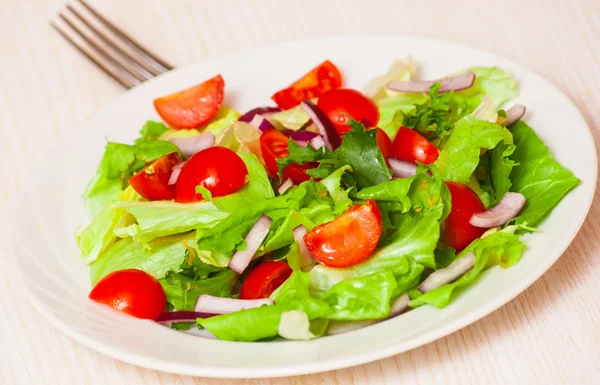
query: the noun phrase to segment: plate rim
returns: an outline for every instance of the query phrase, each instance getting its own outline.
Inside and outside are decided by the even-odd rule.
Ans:
[[[521,281],[494,297],[490,301],[470,312],[453,317],[448,324],[419,334],[406,341],[375,351],[328,359],[318,363],[305,363],[267,368],[263,367],[256,368],[190,364],[166,363],[162,360],[116,349],[98,340],[80,333],[56,315],[45,310],[41,299],[35,295],[24,281],[25,274],[17,260],[17,226],[11,226],[12,253],[16,269],[22,277],[19,281],[28,299],[41,314],[56,328],[78,342],[109,357],[134,365],[150,369],[176,374],[217,378],[272,378],[317,373],[350,367],[371,362],[402,353],[435,341],[470,325],[502,307],[522,293],[550,269],[571,245],[586,221],[594,199],[597,187],[598,169],[598,157],[597,150],[590,126],[582,113],[570,97],[561,89],[535,71],[513,59],[509,59],[492,52],[465,44],[435,38],[389,33],[369,33],[365,34],[336,34],[294,39],[236,51],[216,56],[169,71],[125,92],[95,111],[86,118],[74,125],[74,130],[90,121],[107,109],[118,103],[127,95],[136,90],[143,89],[160,78],[200,67],[203,63],[217,59],[224,60],[246,55],[257,49],[274,49],[289,44],[298,44],[322,40],[361,38],[390,38],[427,41],[437,44],[444,44],[479,52],[516,64],[539,78],[560,95],[579,115],[586,128],[585,132],[593,149],[594,158],[592,163],[593,179],[585,182],[594,185],[585,203],[585,214],[576,226],[571,239],[555,253],[555,257],[531,270],[527,280]],[[33,182],[39,168],[43,168],[43,160],[47,157],[69,137],[58,137],[51,147],[46,150],[39,163],[32,168],[29,177],[19,186],[23,189]],[[11,221],[13,225],[17,222],[17,208],[24,202],[22,196],[13,206]],[[27,252],[21,244],[21,252]]]

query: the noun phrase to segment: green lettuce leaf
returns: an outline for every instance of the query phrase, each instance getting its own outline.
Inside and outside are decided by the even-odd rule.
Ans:
[[[336,320],[360,320],[384,318],[389,314],[390,308],[390,301],[397,285],[395,276],[389,271],[385,271],[356,278],[344,280],[336,284],[323,295],[321,299],[331,306],[332,311],[326,318]]]
[[[345,190],[342,187],[342,177],[344,173],[351,170],[351,166],[343,166],[319,182],[324,185],[333,201],[335,206],[334,214],[338,215],[345,211],[354,202],[347,196],[351,188]]]
[[[511,128],[516,148],[510,159],[520,164],[514,168],[510,176],[512,182],[511,191],[522,193],[528,199],[528,203],[518,217],[513,220],[517,223],[526,223],[531,226],[537,225],[558,203],[568,192],[579,184],[580,180],[569,170],[553,159],[548,149],[532,129],[522,121],[518,121]]]
[[[471,252],[475,254],[476,258],[474,268],[453,283],[444,285],[421,295],[409,302],[411,307],[416,307],[426,304],[430,304],[440,308],[444,307],[451,301],[454,291],[459,288],[464,287],[475,281],[486,268],[496,265],[500,265],[504,267],[508,267],[517,263],[525,246],[514,232],[520,227],[516,226],[511,226],[503,230],[495,232],[476,240],[458,255],[456,259],[460,258]]]
[[[278,329],[278,334],[282,337],[289,340],[311,340],[322,336],[327,330],[329,323],[327,319],[318,319],[310,320],[307,314],[301,311],[295,310],[292,310],[282,313]]]
[[[240,113],[227,106],[222,106],[216,115],[211,122],[204,127],[199,128],[200,131],[209,131],[213,133],[217,137],[230,125],[236,121],[237,121],[240,116]]]
[[[281,111],[274,114],[269,118],[269,120],[279,124],[288,129],[294,130],[298,130],[308,122],[310,118],[304,111],[300,105],[299,105],[290,109]]]
[[[198,296],[205,294],[220,297],[229,297],[238,278],[237,274],[231,270],[225,269],[210,277],[205,278],[199,277],[192,277],[178,273],[169,272],[166,277],[159,280],[164,290],[167,297],[167,301],[173,305],[177,310],[193,310]]]
[[[169,129],[166,125],[161,122],[159,122],[148,120],[144,125],[140,131],[140,137],[135,140],[134,145],[139,145],[141,144],[158,140],[162,135],[166,133]],[[166,140],[165,138],[161,140]]]
[[[96,283],[102,278],[113,271],[132,268],[143,270],[158,279],[163,278],[170,271],[180,271],[188,252],[188,248],[194,246],[194,232],[171,236],[156,239],[145,247],[131,238],[124,238],[114,243],[105,250],[101,257],[96,260],[91,266],[90,277],[93,286]]]
[[[363,93],[371,99],[376,102],[388,96],[397,94],[397,92],[388,89],[387,84],[391,81],[406,81],[410,80],[416,69],[416,64],[412,56],[409,56],[403,60],[395,60],[385,74],[374,78],[367,83],[363,88]]]
[[[135,222],[134,218],[124,210],[109,205],[104,208],[91,222],[87,227],[79,227],[76,231],[76,241],[81,253],[83,262],[89,264],[96,260],[103,251],[117,240],[117,236],[113,233],[116,228],[129,226]],[[141,198],[139,194],[129,187],[120,194],[120,200],[127,201],[135,201]]]
[[[477,167],[480,159],[481,149],[492,149],[502,141],[507,144],[512,144],[512,135],[508,129],[492,122],[482,121],[470,116],[467,116],[456,123],[449,138],[441,146],[441,152],[435,164],[444,180],[449,181],[454,181],[466,184]]]
[[[476,76],[475,81],[472,87],[456,93],[458,95],[469,97],[485,94],[489,96],[497,108],[501,107],[504,103],[519,96],[518,85],[516,80],[512,74],[505,71],[498,67],[472,67],[460,72],[463,73],[474,72]]]

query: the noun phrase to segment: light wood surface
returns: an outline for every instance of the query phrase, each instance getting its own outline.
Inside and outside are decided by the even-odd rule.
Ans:
[[[117,361],[80,345],[47,324],[24,299],[12,260],[10,244],[11,216],[22,182],[40,158],[58,139],[72,133],[75,125],[124,91],[68,45],[48,26],[48,21],[61,6],[64,0],[0,0],[0,253],[0,384],[148,384],[345,384],[600,384],[600,223],[600,202],[596,199],[584,227],[566,253],[540,280],[503,308],[468,327],[441,340],[401,355],[357,367],[307,376],[267,380],[220,380],[179,376],[143,369]],[[575,102],[593,130],[597,146],[600,139],[600,2],[596,0],[550,1],[510,0],[378,1],[274,0],[270,1],[92,0],[94,5],[124,29],[179,67],[233,51],[299,38],[332,34],[395,33],[451,40],[495,52],[530,67],[565,91]],[[369,60],[369,52],[359,52],[356,60]],[[403,57],[402,47],[395,47]]]

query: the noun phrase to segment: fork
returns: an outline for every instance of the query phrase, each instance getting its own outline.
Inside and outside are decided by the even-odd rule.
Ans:
[[[51,26],[56,30],[71,44],[104,72],[124,87],[128,89],[169,70],[175,68],[141,45],[98,12],[86,0],[76,0],[76,6],[69,4],[58,13],[58,24],[55,20],[50,22]]]

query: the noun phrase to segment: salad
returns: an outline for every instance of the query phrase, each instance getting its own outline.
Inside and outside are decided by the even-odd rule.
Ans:
[[[90,264],[92,289],[88,297],[139,318],[150,319],[178,330],[203,329],[220,339],[235,341],[263,341],[276,338],[307,340],[361,328],[428,304],[442,309],[490,267],[509,267],[518,262],[525,247],[520,237],[533,231],[566,194],[581,181],[555,160],[532,128],[522,121],[526,107],[510,101],[518,96],[518,84],[512,75],[497,67],[474,67],[435,81],[414,80],[415,63],[411,57],[394,62],[388,72],[372,79],[361,91],[345,87],[340,70],[330,61],[323,62],[289,86],[272,95],[275,106],[259,106],[242,115],[224,103],[225,83],[220,74],[192,88],[154,100],[154,107],[164,122],[147,121],[133,144],[108,142],[97,170],[84,192],[84,203],[92,221],[75,232],[83,263]]]

